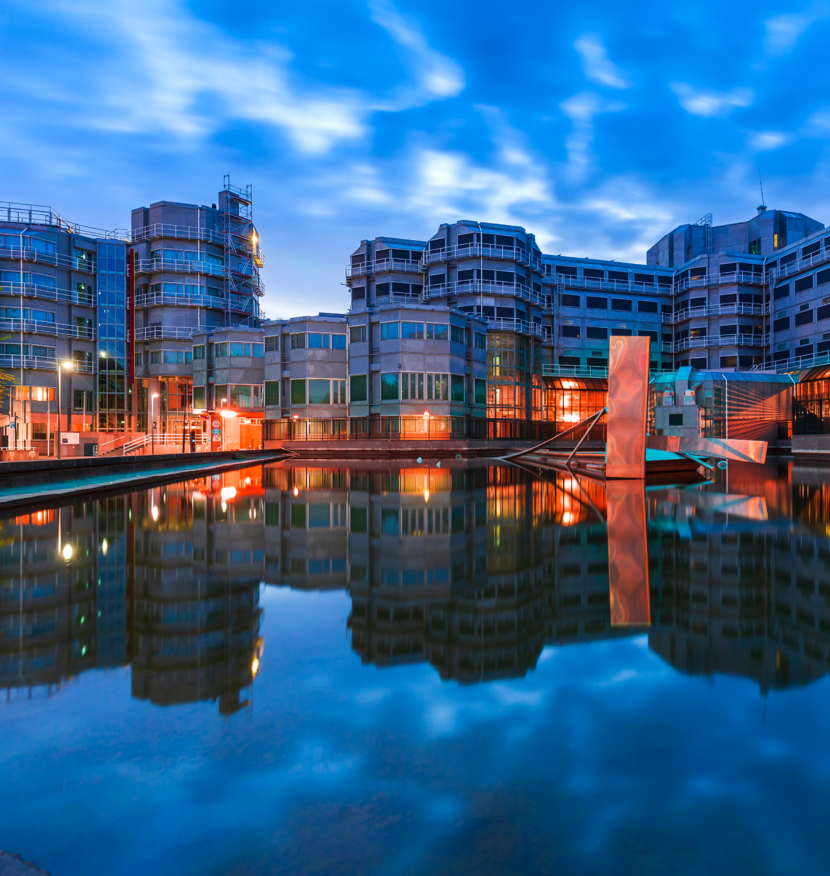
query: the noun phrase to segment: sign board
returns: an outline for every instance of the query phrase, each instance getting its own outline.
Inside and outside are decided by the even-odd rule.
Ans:
[[[79,443],[80,433],[74,432],[62,432],[61,435],[61,445],[78,445]]]
[[[210,449],[214,451],[221,450],[222,448],[222,435],[223,425],[221,417],[213,417],[210,422],[211,426],[211,442]]]

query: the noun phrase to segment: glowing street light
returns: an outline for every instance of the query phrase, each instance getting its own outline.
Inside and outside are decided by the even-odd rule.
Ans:
[[[71,359],[58,362],[58,378],[57,382],[58,386],[58,419],[57,442],[57,457],[61,458],[61,430],[62,390],[62,371],[65,370],[71,371],[74,367],[74,363]]]
[[[62,550],[62,556],[66,562],[70,562],[73,556],[74,552],[72,545],[66,542]]]

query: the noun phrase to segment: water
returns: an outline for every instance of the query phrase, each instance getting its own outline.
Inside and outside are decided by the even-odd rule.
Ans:
[[[58,874],[442,874],[447,873],[796,874],[824,872],[827,858],[830,608],[830,495],[819,472],[731,465],[704,488],[650,490],[642,496],[642,533],[635,512],[614,524],[615,495],[592,483],[561,477],[544,482],[514,468],[450,461],[440,468],[424,463],[280,464],[48,509],[3,522],[0,540],[0,846]],[[640,536],[647,545],[648,582],[636,564]],[[649,626],[611,623],[626,616]]]

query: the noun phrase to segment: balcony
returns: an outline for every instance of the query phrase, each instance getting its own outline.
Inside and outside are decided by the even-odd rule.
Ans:
[[[57,267],[65,267],[72,270],[92,274],[96,274],[96,264],[94,259],[88,259],[32,249],[25,247],[0,247],[0,259],[10,259],[20,262],[34,263]]]
[[[785,277],[830,261],[830,249],[826,249],[805,258],[796,257],[793,261],[776,269],[770,269],[770,276],[780,279]]]
[[[529,253],[526,249],[493,245],[469,244],[470,245],[448,247],[438,250],[424,251],[421,263],[424,269],[430,264],[445,262],[451,260],[458,260],[468,258],[481,258],[495,260],[513,261],[542,272],[542,263],[539,258]]]
[[[55,337],[68,337],[85,340],[95,340],[96,334],[94,327],[77,326],[72,324],[54,323],[38,320],[0,319],[0,332],[9,331],[15,333],[45,334]]]
[[[680,352],[691,349],[701,349],[710,347],[741,346],[762,347],[766,345],[768,336],[757,334],[736,334],[732,335],[722,335],[699,338],[685,338],[672,343],[663,342],[663,352]]]
[[[8,295],[18,297],[34,298],[89,307],[95,306],[95,299],[94,295],[66,289],[60,289],[33,284],[26,284],[2,283],[0,287],[0,295]]]
[[[630,293],[634,292],[654,295],[661,294],[672,295],[672,287],[642,283],[568,276],[564,275],[556,275],[555,280],[564,287],[590,291],[619,292]]]
[[[159,259],[136,260],[136,273],[141,274],[178,273],[196,275],[204,275],[225,278],[225,266],[203,261],[179,261]]]
[[[85,226],[71,222],[47,206],[0,201],[0,221],[25,225],[33,225],[46,226],[60,231],[64,231],[94,239],[100,238],[125,241],[129,240],[129,233],[123,229],[108,230]]]
[[[136,308],[160,306],[202,307],[252,315],[258,317],[259,313],[258,303],[255,298],[250,298],[244,301],[229,302],[227,298],[205,295],[180,295],[172,293],[155,292],[136,295]]]
[[[178,327],[158,325],[153,325],[142,328],[137,328],[135,334],[136,340],[147,341],[161,339],[186,340],[191,340],[193,335],[212,330],[210,327],[204,325],[192,327]]]
[[[738,304],[714,305],[709,305],[701,307],[689,308],[669,314],[663,313],[660,320],[665,324],[676,324],[690,319],[717,316],[742,315],[762,316],[768,311],[763,305]]]
[[[552,364],[544,364],[542,367],[542,376],[555,377],[572,377],[595,378],[606,379],[608,375],[608,367],[584,366],[571,366]]]
[[[469,294],[474,295],[505,296],[517,298],[536,304],[541,307],[547,307],[547,296],[543,293],[539,293],[525,286],[518,285],[491,283],[483,281],[470,281],[466,282],[454,282],[425,288],[424,295],[425,300],[444,297],[451,295],[462,295]]]
[[[383,260],[366,262],[354,265],[346,265],[346,277],[349,278],[387,272],[402,273],[423,273],[422,261],[412,261],[397,259],[385,259]]]
[[[753,285],[762,286],[767,284],[763,273],[747,272],[738,272],[704,275],[697,277],[689,277],[675,283],[675,294],[694,288],[702,288],[719,285]]]
[[[487,322],[489,330],[496,331],[507,331],[539,337],[544,340],[550,336],[549,330],[540,324],[516,319],[496,319],[484,317]]]
[[[160,239],[169,239],[199,241],[224,246],[225,236],[222,232],[203,228],[156,223],[142,228],[133,230],[130,235],[131,243],[139,243],[144,241]]]
[[[18,368],[56,371],[59,359],[51,357],[38,357],[7,355],[0,355],[0,368],[20,369]],[[92,374],[96,373],[94,363],[89,363],[73,360],[73,371],[80,373]]]

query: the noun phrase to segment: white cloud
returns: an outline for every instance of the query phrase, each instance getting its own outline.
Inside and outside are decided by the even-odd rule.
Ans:
[[[786,13],[774,16],[764,22],[765,35],[764,44],[765,54],[769,57],[780,57],[789,53],[795,46],[798,40],[812,25],[828,16],[828,4],[822,3],[812,7],[810,11],[802,13]]]
[[[560,104],[560,109],[572,120],[572,130],[565,142],[572,177],[581,178],[587,172],[590,162],[590,150],[594,137],[594,118],[600,113],[621,111],[627,108],[626,104],[619,102],[609,102],[592,92],[582,92],[571,97]]]
[[[758,151],[769,151],[777,149],[787,144],[793,140],[792,135],[778,131],[767,131],[763,132],[756,132],[751,135],[749,141],[750,147]]]
[[[389,0],[370,0],[369,7],[372,19],[387,31],[390,35],[408,54],[420,87],[425,94],[435,98],[446,98],[456,96],[465,88],[465,79],[463,70],[455,61],[431,49],[422,33],[415,23],[405,20]]]
[[[737,87],[728,92],[719,92],[697,89],[685,83],[675,81],[670,86],[678,98],[682,107],[691,114],[703,117],[723,117],[729,114],[733,109],[750,106],[754,99],[754,92],[750,89]]]
[[[601,37],[595,34],[588,33],[579,37],[574,44],[574,48],[579,53],[586,78],[595,83],[615,88],[622,89],[630,87],[630,82],[627,75],[616,66],[609,58]]]
[[[96,44],[100,60],[76,89],[55,93],[55,99],[68,104],[85,94],[84,113],[74,113],[74,119],[89,127],[125,133],[171,134],[179,138],[206,139],[233,122],[252,122],[283,130],[301,152],[323,154],[339,143],[358,140],[368,134],[371,114],[405,109],[458,94],[464,85],[463,72],[454,61],[432,50],[421,32],[406,23],[386,0],[374,0],[371,15],[403,49],[414,79],[397,87],[392,100],[383,100],[364,90],[304,83],[292,70],[292,56],[286,49],[272,43],[254,43],[236,38],[197,18],[178,0],[148,0],[138,5],[128,0],[113,0],[104,6],[96,0],[53,0],[53,9],[82,28],[84,36]],[[40,85],[30,80],[28,87],[40,94]],[[80,67],[75,78],[84,77]]]

